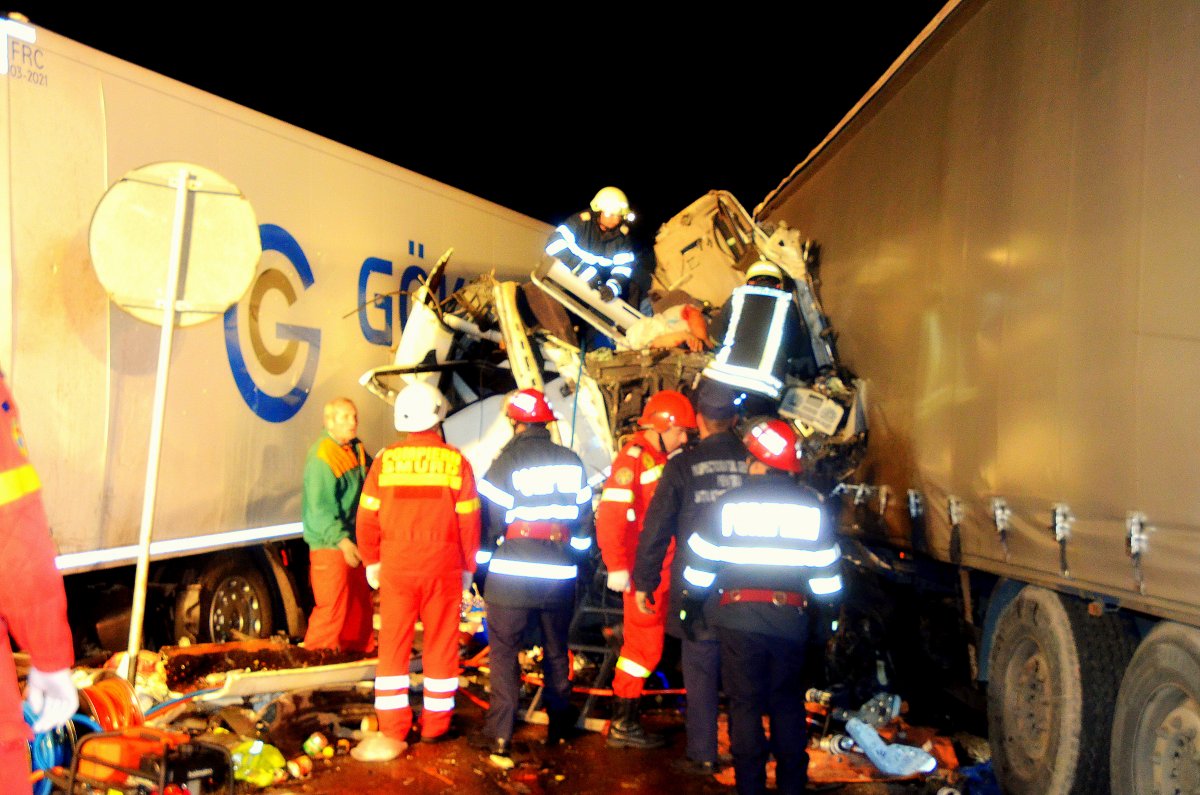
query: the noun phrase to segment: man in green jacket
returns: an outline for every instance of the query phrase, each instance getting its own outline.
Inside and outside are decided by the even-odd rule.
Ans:
[[[339,397],[329,401],[324,408],[325,433],[309,448],[304,469],[302,516],[304,538],[310,549],[310,575],[315,605],[309,620],[304,643],[305,648],[373,652],[376,645],[373,633],[373,607],[371,593],[356,545],[355,522],[360,494],[371,460],[357,436],[357,410],[349,398]]]

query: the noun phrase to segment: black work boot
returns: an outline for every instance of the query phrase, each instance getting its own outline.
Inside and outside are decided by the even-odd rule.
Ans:
[[[579,716],[579,711],[573,707],[562,711],[550,712],[548,716],[548,729],[546,742],[548,746],[556,746],[562,743],[568,742],[578,736],[576,726]]]
[[[655,749],[665,745],[665,739],[660,735],[647,733],[640,722],[640,699],[614,698],[613,713],[607,741],[608,747],[626,747],[642,749]]]

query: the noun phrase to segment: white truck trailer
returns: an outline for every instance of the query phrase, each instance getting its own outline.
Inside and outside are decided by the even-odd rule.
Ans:
[[[121,648],[141,507],[159,331],[112,305],[91,268],[87,240],[93,211],[108,187],[132,169],[159,161],[190,161],[217,172],[241,188],[257,213],[264,253],[249,291],[225,316],[175,333],[152,556],[150,608],[163,622],[147,624],[152,640],[165,641],[186,634],[205,639],[303,632],[307,556],[299,539],[300,487],[305,452],[321,431],[323,403],[346,394],[359,403],[361,438],[374,450],[393,439],[389,407],[367,395],[356,382],[361,372],[388,361],[409,307],[401,292],[415,289],[443,249],[455,247],[448,288],[463,275],[529,273],[551,229],[545,224],[112,57],[21,21],[0,18],[0,362],[19,400],[68,585],[73,624],[79,629],[95,626],[108,648]]]
[[[1200,6],[1188,0],[1140,3],[1069,0],[964,0],[950,3],[864,99],[757,209],[759,221],[785,221],[821,243],[821,299],[839,335],[841,359],[868,383],[870,438],[846,532],[863,543],[859,559],[899,582],[916,583],[930,557],[952,571],[971,633],[975,667],[986,686],[994,761],[1005,792],[1085,795],[1200,792],[1200,427],[1193,401],[1200,392],[1200,222],[1200,167],[1194,146],[1200,139]]]

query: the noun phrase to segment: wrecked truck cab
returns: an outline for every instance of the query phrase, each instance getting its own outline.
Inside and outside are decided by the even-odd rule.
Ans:
[[[775,263],[788,275],[816,371],[803,379],[789,376],[780,393],[779,415],[797,424],[812,483],[827,494],[855,468],[866,442],[862,384],[837,363],[830,326],[820,307],[810,269],[816,262],[817,247],[783,224],[768,230],[758,225],[731,193],[713,190],[660,227],[655,244],[655,316],[645,316],[619,299],[607,301],[556,260],[548,259],[533,270],[528,283],[503,282],[483,273],[440,303],[435,292],[451,252],[446,253],[412,297],[412,307],[391,364],[369,370],[359,381],[374,394],[391,403],[403,384],[422,379],[439,386],[452,405],[443,428],[448,441],[462,449],[477,472],[483,474],[512,434],[503,412],[504,395],[518,388],[540,388],[560,418],[550,429],[556,440],[580,454],[593,485],[602,482],[622,438],[634,432],[645,401],[662,388],[691,393],[717,354],[696,315],[710,321],[745,279],[746,268],[759,258]],[[581,352],[575,330],[587,324],[612,339],[616,348]],[[675,347],[676,340],[687,340],[687,347]]]

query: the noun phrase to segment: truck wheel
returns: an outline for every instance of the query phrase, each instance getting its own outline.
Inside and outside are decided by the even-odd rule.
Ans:
[[[1111,753],[1112,791],[1130,795],[1150,795],[1160,793],[1194,793],[1200,790],[1200,630],[1172,622],[1163,622],[1154,628],[1141,643],[1126,672],[1118,695],[1113,727]]]
[[[1119,616],[1109,613],[1089,617],[1085,603],[1040,587],[1026,586],[999,615],[989,658],[988,718],[995,770],[1004,792],[1016,795],[1097,795],[1108,791],[1107,749],[1112,723],[1113,706],[1121,676],[1132,652],[1132,642]]]
[[[261,573],[250,562],[236,559],[213,562],[200,579],[201,588],[199,626],[200,632],[213,642],[237,640],[243,637],[266,638],[274,631],[271,593]]]

